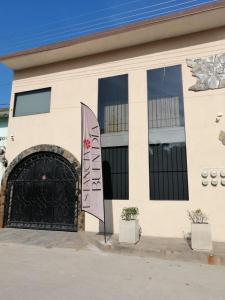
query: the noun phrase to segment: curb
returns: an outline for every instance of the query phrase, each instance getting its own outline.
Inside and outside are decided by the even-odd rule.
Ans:
[[[216,265],[225,266],[225,255],[206,253],[208,252],[199,252],[191,250],[185,252],[169,249],[157,249],[159,250],[151,249],[147,249],[143,247],[136,248],[138,246],[112,241],[111,243],[107,243],[106,245],[102,242],[96,240],[95,244],[99,249],[105,252],[116,253],[116,254],[136,256],[143,257],[151,257],[168,260],[175,260],[188,262],[192,262],[211,265]]]

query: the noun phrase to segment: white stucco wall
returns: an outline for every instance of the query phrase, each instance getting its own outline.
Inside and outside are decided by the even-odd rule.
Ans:
[[[7,152],[7,157],[10,161],[25,149],[38,144],[54,144],[62,147],[73,153],[80,161],[80,101],[84,102],[97,112],[98,89],[98,79],[104,77],[123,74],[129,74],[129,200],[122,200],[106,201],[106,210],[108,218],[107,229],[118,233],[119,220],[122,208],[126,206],[138,206],[140,213],[139,219],[144,235],[171,237],[181,237],[190,231],[190,222],[187,217],[187,210],[201,208],[208,216],[211,224],[213,240],[218,241],[225,241],[225,188],[220,185],[216,187],[203,187],[201,183],[201,171],[206,168],[225,168],[225,147],[218,139],[220,130],[225,130],[225,89],[204,91],[196,93],[187,89],[196,82],[186,64],[186,58],[193,58],[204,57],[225,52],[225,27],[215,30],[147,44],[137,47],[126,49],[33,69],[26,70],[15,74],[10,108],[9,135],[14,135],[14,141],[8,139]],[[147,69],[182,64],[182,69],[187,151],[189,191],[189,201],[151,201],[149,197],[148,142],[147,93]],[[49,114],[36,115],[12,118],[14,93],[52,86],[51,103],[51,110]],[[99,222],[92,216],[86,214],[86,231],[99,231]],[[218,113],[222,114],[221,121],[216,124],[215,120]]]

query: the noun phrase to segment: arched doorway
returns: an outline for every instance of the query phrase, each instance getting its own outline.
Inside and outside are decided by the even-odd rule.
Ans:
[[[22,228],[39,229],[54,230],[73,231],[78,231],[78,220],[79,206],[78,201],[79,177],[73,164],[60,154],[48,151],[38,151],[25,157],[15,165],[8,176],[6,187],[4,218],[4,227]]]

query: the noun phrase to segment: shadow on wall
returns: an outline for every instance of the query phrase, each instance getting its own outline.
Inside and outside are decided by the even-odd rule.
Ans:
[[[123,49],[119,49],[114,51],[110,51],[106,53],[102,53],[79,58],[61,62],[62,63],[54,63],[39,67],[34,67],[30,69],[21,70],[20,72],[16,74],[16,79],[25,79],[34,76],[48,75],[62,71],[66,71],[78,69],[83,69],[85,72],[85,68],[90,66],[94,67],[106,63],[117,62],[126,59],[137,58],[135,57],[151,54],[162,53],[171,50],[177,50],[182,49],[186,47],[191,47],[196,45],[203,45],[204,48],[205,43],[214,42],[218,41],[225,38],[225,35],[223,27],[221,28],[211,29],[203,32],[191,33],[192,34],[171,38],[166,40],[167,42],[163,44],[161,40],[146,44],[130,47],[128,52],[127,48]],[[96,72],[95,68],[92,72]]]
[[[113,212],[112,205],[113,191],[112,187],[111,170],[110,164],[106,161],[103,161],[102,166],[103,164],[103,181],[104,191],[105,215],[105,219],[106,229],[106,233],[111,234],[113,233]],[[100,220],[99,222],[99,232],[102,233],[104,232],[104,225]]]

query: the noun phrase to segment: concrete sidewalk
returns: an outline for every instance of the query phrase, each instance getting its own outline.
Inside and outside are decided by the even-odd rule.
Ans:
[[[71,248],[77,251],[84,249],[97,248],[103,251],[126,255],[131,255],[145,257],[153,257],[171,260],[175,260],[197,262],[207,264],[225,265],[225,243],[213,243],[213,253],[199,252],[191,250],[189,244],[185,239],[167,238],[159,238],[142,236],[140,241],[136,245],[132,245],[118,242],[118,235],[107,236],[107,243],[105,244],[103,235],[87,232],[80,232],[76,233],[72,232],[47,231],[19,229],[8,229],[10,228],[0,230],[0,244],[5,244],[12,243],[38,246],[48,248]]]
[[[202,263],[206,264],[225,265],[225,243],[213,242],[213,252],[210,253],[206,252],[201,252],[193,251],[190,246],[190,242],[184,239],[172,238],[166,238],[150,237],[142,236],[140,241],[135,245],[130,245],[123,243],[118,243],[118,236],[112,236],[109,241],[110,245],[106,246],[101,241],[101,249],[105,248],[116,253],[124,254],[141,256],[146,257],[153,257],[171,260],[189,261]]]

